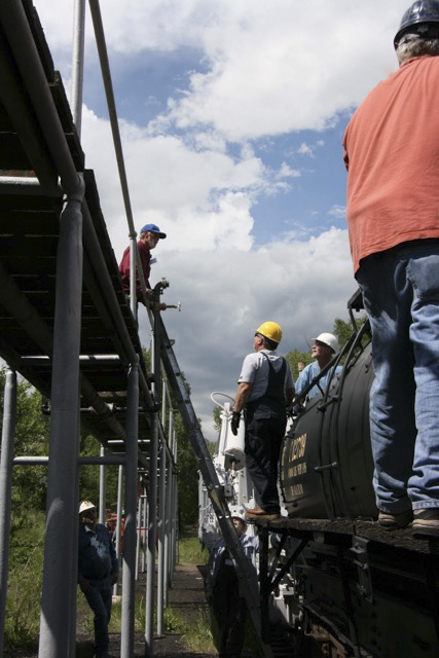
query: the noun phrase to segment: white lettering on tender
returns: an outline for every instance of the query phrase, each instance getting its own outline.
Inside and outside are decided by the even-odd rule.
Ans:
[[[295,460],[303,458],[305,453],[307,439],[307,435],[306,433],[291,442],[290,461],[295,461]]]

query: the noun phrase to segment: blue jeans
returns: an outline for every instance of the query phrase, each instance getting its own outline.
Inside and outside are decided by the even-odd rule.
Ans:
[[[372,449],[375,467],[373,480],[377,505],[380,510],[389,513],[401,513],[411,508],[416,509],[439,507],[439,242],[420,239],[362,259],[356,278],[363,292],[364,304],[372,325],[372,351],[375,376],[370,395],[370,420]]]
[[[91,587],[89,591],[85,592],[85,596],[91,609],[94,613],[95,642],[96,648],[96,655],[105,654],[108,650],[109,641],[108,628],[111,616],[112,592],[111,580],[109,576],[106,580],[90,580]]]

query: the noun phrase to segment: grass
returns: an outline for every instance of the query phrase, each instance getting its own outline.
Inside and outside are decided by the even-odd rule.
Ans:
[[[44,550],[44,514],[34,514],[32,526],[14,531],[9,553],[9,574],[4,645],[8,648],[18,647],[34,649],[38,646],[42,581],[42,569]],[[182,647],[197,653],[208,655],[215,652],[209,611],[207,605],[187,618],[171,607],[164,610],[164,631],[178,635]],[[201,565],[207,562],[208,552],[202,549],[195,532],[186,532],[180,537],[178,547],[178,560],[180,564],[190,564]],[[82,593],[78,587],[77,604],[77,636],[83,638],[92,638],[94,630],[92,613]],[[136,599],[135,632],[144,632],[145,624],[145,592],[137,592]],[[121,633],[121,603],[114,603],[112,610],[112,618],[109,629],[111,633]]]
[[[34,514],[33,519],[33,526],[14,531],[9,552],[9,567],[7,601],[4,642],[5,646],[35,648],[38,642],[40,618],[40,606],[42,582],[42,567],[44,548],[44,515]]]
[[[196,534],[187,531],[180,535],[178,546],[178,559],[179,563],[184,564],[203,565],[207,563],[209,555],[207,550],[203,550]]]

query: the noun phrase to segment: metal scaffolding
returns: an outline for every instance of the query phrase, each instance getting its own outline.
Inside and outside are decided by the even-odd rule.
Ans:
[[[161,398],[159,339],[155,337],[152,359],[158,369],[154,386],[146,371],[138,335],[135,298],[130,304],[125,296],[100,207],[93,171],[84,171],[84,159],[79,141],[82,90],[84,1],[77,2],[73,103],[74,123],[62,84],[54,68],[38,19],[30,0],[9,0],[0,6],[0,75],[1,171],[8,175],[0,177],[0,228],[3,240],[0,268],[0,355],[8,364],[5,395],[0,474],[0,650],[2,654],[7,585],[9,532],[13,465],[48,464],[48,479],[39,654],[43,658],[75,655],[77,567],[78,473],[82,464],[96,464],[100,473],[100,520],[105,521],[106,497],[106,465],[119,464],[116,548],[120,554],[122,509],[124,513],[124,545],[122,567],[122,612],[121,657],[132,658],[134,645],[135,581],[139,567],[140,535],[148,539],[148,574],[147,645],[151,656],[155,574],[154,566],[156,525],[157,471],[160,467],[160,505],[168,514],[161,537],[166,549],[159,554],[159,573],[165,573],[175,559],[176,487],[176,457],[175,434],[167,434],[158,416],[173,418],[172,400],[164,382],[163,404]],[[49,456],[14,456],[15,412],[17,371],[50,400]],[[134,259],[138,254],[115,112],[113,128]],[[100,457],[79,457],[79,427],[97,437],[102,445]],[[98,3],[91,3],[101,53],[106,54]],[[145,496],[138,498],[139,473],[149,473],[148,516]],[[159,604],[162,609],[165,595],[161,589]],[[105,86],[111,89],[109,70]],[[131,274],[135,286],[135,260]]]
[[[80,140],[85,12],[84,0],[76,0],[71,110],[59,74],[55,70],[32,0],[4,0],[0,5],[0,173],[0,224],[2,243],[0,266],[0,355],[8,364],[0,473],[0,644],[3,640],[8,559],[9,523],[13,464],[48,463],[48,481],[39,658],[73,657],[75,653],[77,568],[78,472],[83,463],[100,465],[100,518],[105,514],[105,465],[119,464],[116,548],[120,553],[122,508],[124,512],[124,543],[122,567],[122,609],[121,658],[132,658],[134,651],[135,584],[140,564],[140,535],[146,544],[146,589],[145,656],[154,656],[153,631],[155,604],[157,608],[157,631],[163,632],[163,617],[176,560],[178,493],[177,476],[177,446],[173,403],[175,399],[229,549],[238,567],[238,574],[264,656],[270,658],[273,653],[262,637],[259,594],[233,525],[225,499],[159,312],[151,309],[137,245],[102,21],[98,0],[89,0],[104,82],[128,228],[131,263],[130,299],[125,296],[101,208],[93,171],[86,170]],[[49,457],[14,457],[16,371],[50,400]],[[138,333],[136,289],[136,266],[153,337],[151,351],[152,377],[147,374]],[[102,445],[101,455],[86,459],[79,456],[79,428],[95,436]],[[147,495],[137,496],[141,474],[148,473]],[[154,288],[154,301],[168,284],[163,281]],[[157,596],[155,590],[156,536],[158,540]]]

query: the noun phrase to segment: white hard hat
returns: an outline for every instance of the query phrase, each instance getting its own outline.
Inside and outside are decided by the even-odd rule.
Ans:
[[[80,514],[85,511],[96,507],[91,501],[87,500],[83,500],[80,505],[79,510],[79,514]]]
[[[327,332],[324,332],[315,338],[313,338],[313,341],[318,341],[323,343],[329,347],[335,352],[337,351],[338,347],[338,342],[336,337],[332,334]]]
[[[242,509],[238,506],[231,506],[230,509],[230,514],[232,519],[235,518],[240,519],[247,526],[247,522],[244,510]]]

